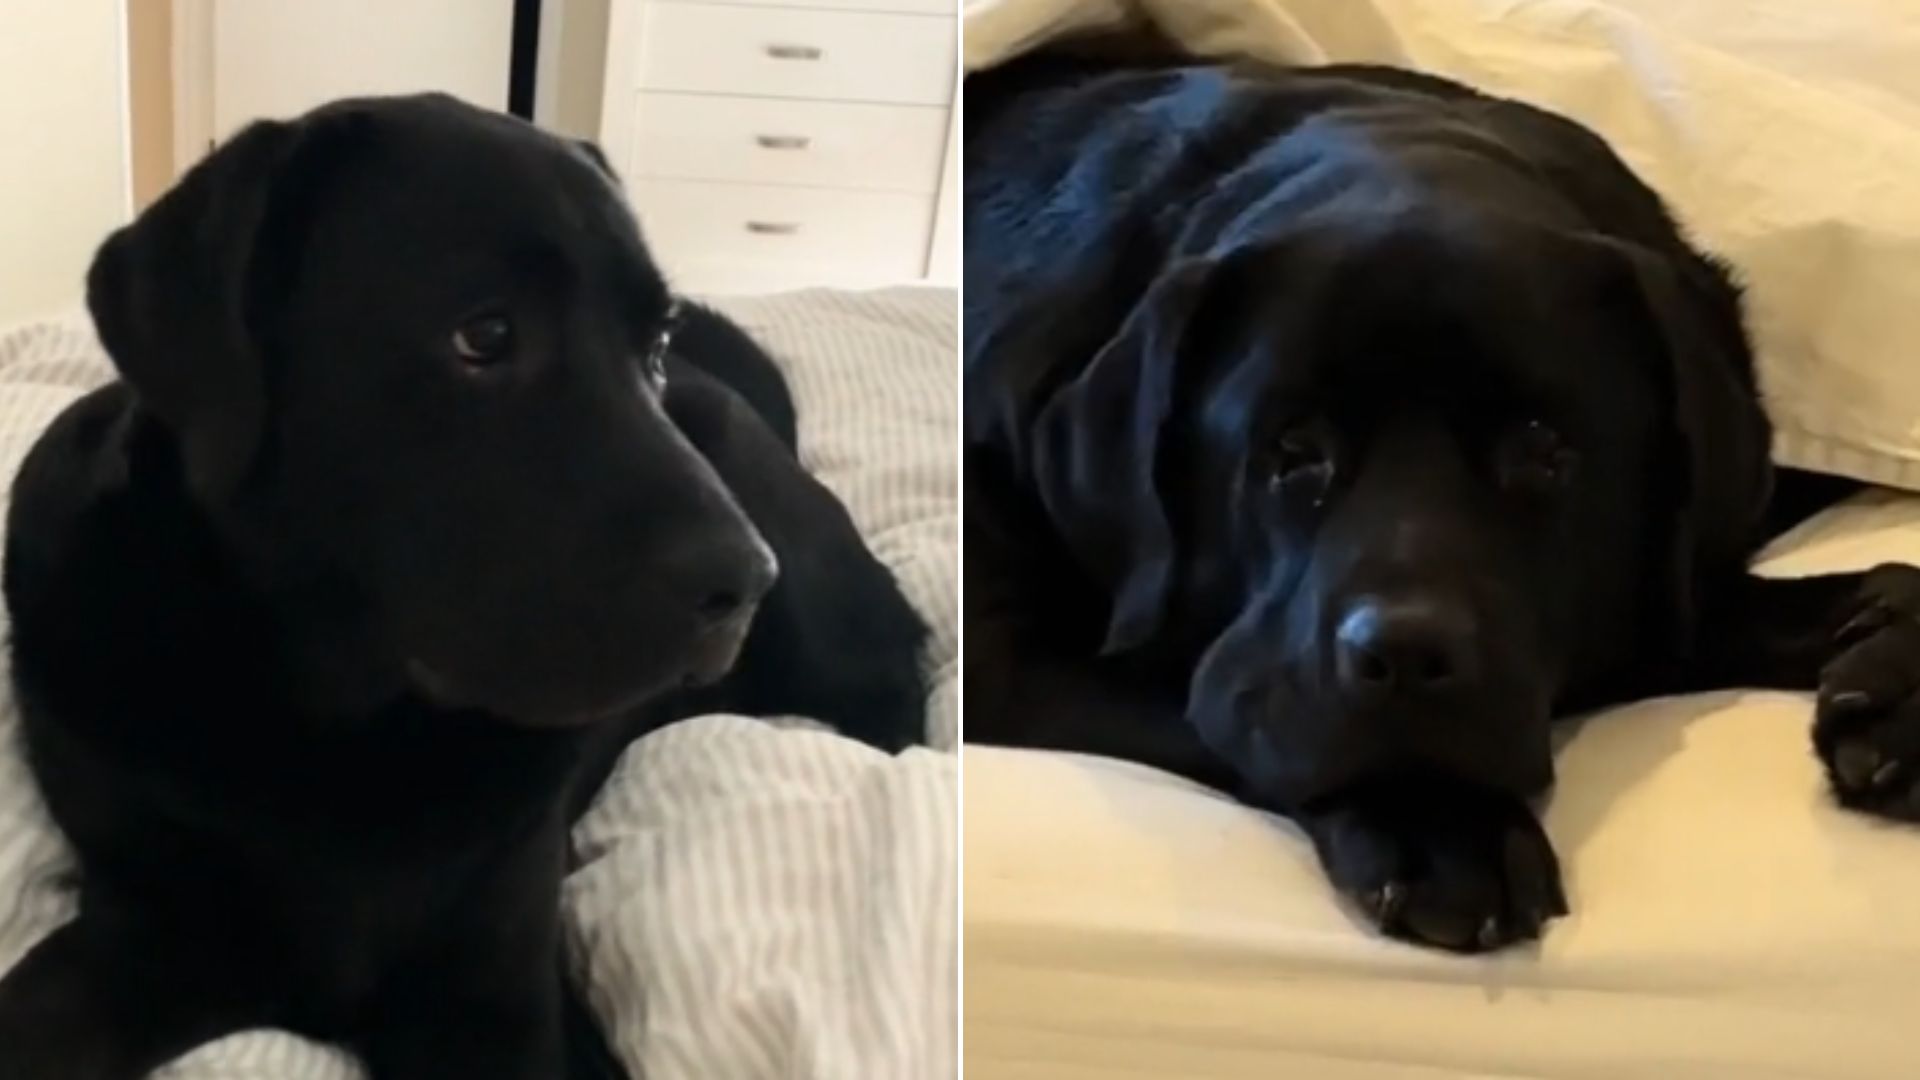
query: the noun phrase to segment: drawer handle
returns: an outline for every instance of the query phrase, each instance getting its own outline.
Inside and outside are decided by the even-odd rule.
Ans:
[[[793,222],[778,222],[755,220],[751,220],[745,223],[748,232],[759,235],[778,236],[787,236],[797,234],[800,230],[800,224]]]
[[[755,140],[760,147],[772,150],[804,150],[809,147],[811,140],[809,136],[795,135],[778,135],[763,134],[755,136]]]
[[[767,55],[775,59],[788,60],[817,61],[823,57],[823,50],[818,47],[794,44],[771,44],[765,47]]]

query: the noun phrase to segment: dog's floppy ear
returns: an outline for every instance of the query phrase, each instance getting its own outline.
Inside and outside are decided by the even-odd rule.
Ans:
[[[1662,340],[1673,431],[1670,496],[1676,520],[1668,566],[1672,602],[1671,646],[1682,657],[1696,649],[1703,594],[1724,583],[1727,575],[1741,573],[1759,538],[1772,487],[1769,423],[1758,402],[1738,291],[1721,268],[1691,251],[1656,253],[1628,243],[1612,245],[1630,267],[1633,283]]]
[[[273,182],[295,138],[294,125],[263,120],[247,128],[199,163],[135,221],[112,234],[95,255],[87,280],[87,302],[101,339],[118,370],[142,403],[176,435],[190,484],[204,496],[217,497],[239,484],[258,446],[265,421],[264,382],[256,330],[249,316],[264,220]]]
[[[1722,575],[1742,571],[1757,539],[1771,492],[1770,427],[1758,402],[1753,363],[1738,290],[1723,267],[1690,246],[1660,197],[1631,170],[1598,134],[1564,117],[1517,102],[1482,97],[1478,115],[1509,149],[1524,157],[1555,190],[1581,210],[1612,259],[1628,268],[1630,303],[1654,323],[1661,338],[1674,427],[1672,489],[1678,517],[1670,561],[1672,605],[1671,644],[1682,656],[1694,648],[1703,591],[1716,587]]]
[[[582,139],[573,139],[574,145],[593,165],[609,179],[618,183],[619,177],[612,164],[600,146],[592,140]]]
[[[1031,460],[1035,487],[1057,532],[1077,561],[1107,588],[1111,604],[1104,653],[1112,654],[1139,646],[1159,628],[1175,580],[1175,540],[1155,479],[1161,439],[1173,406],[1179,345],[1214,265],[1211,258],[1191,258],[1175,263],[1155,280],[1114,334],[1075,379],[1056,392],[1034,422]]]

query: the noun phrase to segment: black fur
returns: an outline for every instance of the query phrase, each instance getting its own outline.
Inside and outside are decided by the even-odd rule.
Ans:
[[[99,252],[88,301],[122,379],[74,404],[40,438],[15,481],[5,565],[13,664],[30,765],[81,866],[79,912],[0,981],[0,1075],[12,1080],[136,1078],[198,1044],[246,1027],[274,1026],[350,1047],[378,1078],[577,1078],[619,1071],[563,978],[557,905],[570,825],[627,742],[643,731],[702,710],[808,713],[887,750],[918,740],[923,722],[922,627],[837,500],[794,459],[794,405],[770,357],[713,311],[690,309],[658,385],[643,360],[664,327],[669,295],[608,175],[570,143],[442,97],[344,101],[289,123],[261,123],[240,133]]]
[[[1530,938],[1565,907],[1554,853],[1525,802],[1551,785],[1550,722],[1571,712],[1650,693],[1742,684],[1822,689],[1816,745],[1845,802],[1898,818],[1920,818],[1920,572],[1906,565],[1795,582],[1760,581],[1745,566],[1770,529],[1836,495],[1837,486],[1788,475],[1778,501],[1739,294],[1725,268],[1683,239],[1657,197],[1590,131],[1555,115],[1417,73],[1366,67],[1294,69],[1139,63],[1040,54],[968,79],[965,144],[966,692],[969,739],[1117,754],[1180,771],[1296,817],[1313,837],[1331,879],[1390,934],[1469,951]]]

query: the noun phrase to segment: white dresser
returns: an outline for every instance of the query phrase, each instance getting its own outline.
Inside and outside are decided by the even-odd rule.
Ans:
[[[625,179],[648,241],[678,287],[695,292],[743,293],[819,285],[859,287],[922,280],[949,283],[957,276],[957,23],[955,0],[611,0],[600,142]]]

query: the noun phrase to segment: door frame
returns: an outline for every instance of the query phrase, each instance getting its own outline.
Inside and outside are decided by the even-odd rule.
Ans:
[[[214,0],[173,0],[172,43],[174,173],[176,178],[212,148],[214,105]]]

